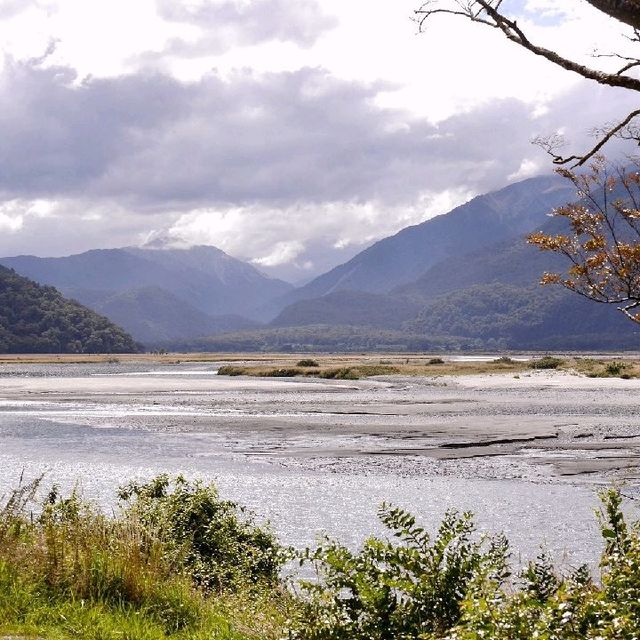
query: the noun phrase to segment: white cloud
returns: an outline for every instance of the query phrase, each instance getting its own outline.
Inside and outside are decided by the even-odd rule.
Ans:
[[[529,145],[530,137],[566,129],[572,151],[587,146],[586,132],[635,106],[631,94],[593,87],[510,44],[492,30],[451,18],[434,21],[421,36],[410,19],[417,0],[372,3],[368,0],[175,0],[10,0],[0,4],[0,43],[7,57],[0,78],[0,223],[0,253],[62,254],[89,248],[132,244],[150,236],[152,241],[209,242],[281,275],[320,271],[348,258],[377,239],[449,209],[470,196],[544,170],[548,159]],[[563,3],[561,13],[551,0],[512,0],[522,23],[536,40],[590,63],[611,64],[586,57],[596,42],[602,50],[620,46],[621,25],[579,2]]]
[[[23,224],[23,217],[19,215],[10,215],[0,210],[0,231],[9,232],[16,232],[22,228]]]
[[[251,259],[252,263],[266,267],[273,267],[285,264],[293,263],[298,256],[304,251],[305,247],[301,241],[297,240],[287,241],[276,242],[272,250],[268,255],[261,257]]]
[[[506,178],[510,181],[518,181],[538,175],[549,170],[541,161],[540,158],[525,158],[516,172],[511,174]]]
[[[345,261],[370,244],[407,226],[445,212],[469,199],[473,194],[463,190],[449,190],[439,193],[420,193],[411,204],[391,205],[380,202],[329,202],[314,204],[301,204],[276,209],[257,205],[224,209],[197,209],[182,215],[165,229],[154,234],[153,238],[168,246],[182,246],[196,244],[212,244],[241,259],[249,260],[276,275],[294,279],[310,271],[317,273],[340,261]]]
[[[14,234],[24,229],[28,222],[40,220],[54,216],[58,203],[54,201],[39,199],[30,200],[17,198],[4,201],[0,205],[0,230]]]

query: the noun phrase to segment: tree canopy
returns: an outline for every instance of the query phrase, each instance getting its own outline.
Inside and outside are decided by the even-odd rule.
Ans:
[[[139,351],[139,346],[125,331],[108,320],[74,301],[64,298],[55,288],[38,284],[17,274],[12,270],[0,266],[0,353],[129,353]]]

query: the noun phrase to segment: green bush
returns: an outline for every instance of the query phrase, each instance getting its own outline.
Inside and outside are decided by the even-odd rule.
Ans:
[[[605,546],[601,562],[602,573],[600,583],[596,583],[585,565],[562,575],[544,553],[511,580],[507,562],[509,546],[503,537],[474,539],[470,515],[447,514],[434,538],[429,537],[408,513],[398,509],[382,508],[382,521],[399,540],[398,544],[374,538],[367,540],[360,552],[353,552],[329,539],[314,552],[307,552],[302,559],[316,565],[321,581],[303,583],[304,608],[295,619],[290,637],[296,640],[531,640],[638,640],[640,627],[640,524],[627,525],[621,509],[621,494],[613,489],[601,493],[600,525]]]
[[[621,376],[627,366],[625,363],[621,362],[614,361],[607,364],[605,368],[605,371],[607,375],[615,377],[617,376]]]
[[[319,367],[319,363],[316,360],[312,359],[303,359],[299,361],[298,361],[296,365],[298,367]]]
[[[322,371],[317,376],[324,379],[334,379],[353,380],[357,380],[361,378],[357,371],[352,368],[348,367],[342,368],[330,369]]]
[[[276,368],[263,371],[258,374],[262,377],[294,377],[304,375],[305,372],[299,368]]]
[[[545,356],[539,359],[534,360],[529,363],[529,367],[533,369],[556,369],[565,363],[562,359],[552,356]]]
[[[256,525],[251,516],[234,502],[221,500],[215,487],[197,482],[189,482],[182,475],[172,480],[167,475],[162,475],[145,484],[131,483],[120,489],[119,497],[127,506],[126,514],[142,523],[145,528],[159,538],[176,566],[185,568],[197,585],[208,590],[234,589],[240,583],[276,582],[283,557],[283,552],[270,529]]]
[[[162,476],[145,485],[130,485],[123,490],[124,510],[109,518],[74,493],[62,498],[54,487],[42,502],[33,503],[41,480],[20,486],[0,502],[0,638],[7,631],[15,636],[95,640],[126,638],[130,640],[190,639],[248,640],[256,637],[274,639],[280,636],[284,616],[280,614],[275,602],[290,606],[276,585],[280,554],[269,531],[255,526],[241,509],[219,499],[213,487],[178,479],[171,481]],[[247,633],[233,630],[236,623]],[[252,608],[250,616],[241,609]],[[260,629],[256,636],[250,629]]]
[[[453,511],[447,513],[433,540],[406,511],[383,505],[379,514],[382,521],[399,540],[399,544],[374,538],[368,540],[357,554],[329,539],[314,552],[306,552],[301,561],[313,563],[320,577],[320,582],[303,582],[302,586],[307,598],[306,606],[294,623],[291,638],[299,640],[375,640],[432,637],[427,634],[442,634],[460,620],[464,598],[472,584],[492,576],[504,577],[506,573],[507,542],[501,537],[483,541],[473,541],[474,526],[470,514],[460,515]]]
[[[246,371],[241,367],[230,365],[225,365],[218,368],[218,375],[234,376],[238,376],[245,375]]]

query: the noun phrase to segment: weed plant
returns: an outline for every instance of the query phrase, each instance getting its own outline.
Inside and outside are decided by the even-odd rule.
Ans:
[[[299,554],[300,563],[313,565],[318,579],[296,582],[291,593],[284,589],[278,576],[286,555],[269,529],[256,524],[251,515],[234,503],[221,500],[214,486],[161,476],[147,483],[130,483],[120,490],[117,514],[108,518],[74,493],[63,498],[54,487],[32,511],[42,480],[23,484],[0,503],[0,633],[54,639],[125,640],[283,640],[638,640],[640,633],[640,525],[624,521],[621,493],[613,488],[602,492],[599,519],[604,546],[598,580],[584,566],[562,573],[544,553],[514,576],[510,570],[508,541],[502,536],[478,536],[471,514],[449,511],[433,536],[407,512],[384,504],[379,515],[392,538],[369,538],[358,551],[327,538],[315,549]]]
[[[302,359],[297,362],[296,366],[299,367],[311,367],[315,368],[320,366],[318,362],[316,360],[312,359]]]

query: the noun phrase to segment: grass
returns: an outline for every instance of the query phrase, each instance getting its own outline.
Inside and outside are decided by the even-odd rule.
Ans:
[[[604,490],[598,515],[603,541],[600,582],[595,581],[586,566],[562,574],[543,553],[511,579],[509,543],[504,536],[477,536],[471,515],[448,511],[433,537],[407,511],[383,504],[379,515],[389,534],[383,538],[369,537],[358,552],[325,537],[317,549],[285,555],[268,528],[256,524],[243,508],[220,499],[214,486],[160,476],[146,484],[131,483],[119,491],[119,508],[108,517],[74,493],[65,499],[54,489],[35,503],[42,479],[20,486],[0,502],[0,635],[55,640],[298,640],[362,640],[389,638],[412,640],[507,640],[600,638],[604,640],[635,639],[640,625],[640,523],[626,523],[619,490]],[[278,574],[284,560],[293,558],[313,566],[317,579],[298,581],[293,592],[284,589]]]
[[[527,363],[504,358],[488,362],[451,362],[439,357],[418,355],[379,359],[369,356],[317,356],[316,366],[299,366],[301,361],[295,358],[284,356],[247,362],[245,358],[242,364],[230,364],[221,366],[218,371],[219,375],[263,377],[316,377],[326,379],[354,380],[376,376],[406,375],[411,376],[475,375],[491,373],[515,373],[528,370]]]
[[[13,491],[0,507],[0,634],[14,634],[55,639],[116,640],[208,639],[231,640],[274,639],[280,637],[290,600],[277,584],[277,573],[271,581],[251,568],[246,561],[264,551],[256,541],[271,539],[269,532],[253,525],[235,504],[218,500],[216,492],[201,485],[152,483],[143,487],[157,493],[143,492],[113,517],[107,517],[75,495],[62,499],[53,490],[39,507],[39,515],[33,516],[33,499],[39,487],[39,480]],[[199,531],[204,531],[208,542],[215,539],[217,547],[195,548]],[[226,537],[218,539],[205,529],[213,519]],[[189,523],[189,536],[174,535],[183,521]],[[223,578],[209,581],[202,580],[203,575]],[[232,554],[232,561],[226,560],[223,551]],[[164,486],[165,497],[157,491]],[[155,522],[150,515],[163,517]],[[236,562],[241,571],[235,573]]]
[[[534,369],[547,370],[557,369],[565,364],[565,360],[557,357],[551,356],[544,356],[544,357],[537,359],[532,360],[529,364],[530,368]]]
[[[354,380],[376,376],[396,375],[436,377],[444,376],[506,374],[517,375],[536,370],[560,370],[577,372],[590,377],[612,377],[631,378],[640,376],[640,363],[635,360],[614,361],[576,357],[559,357],[547,355],[526,361],[515,360],[505,355],[491,361],[450,361],[443,358],[424,355],[402,356],[380,359],[365,355],[359,357],[349,356],[318,356],[315,361],[317,366],[300,366],[300,360],[290,356],[281,355],[276,357],[269,356],[253,361],[244,360],[241,365],[231,364],[220,367],[219,375],[266,377],[316,377],[326,379]]]
[[[623,361],[621,360],[608,360],[588,358],[576,358],[574,366],[577,371],[586,376],[592,378],[616,378],[628,379],[640,377],[640,363],[634,360]]]
[[[262,353],[191,353],[183,354],[172,353],[166,354],[100,355],[0,355],[0,364],[70,364],[129,363],[147,365],[168,365],[211,362],[224,363],[219,370],[220,375],[267,377],[314,377],[353,380],[374,376],[398,375],[431,377],[469,375],[508,374],[514,375],[525,374],[533,369],[569,371],[596,378],[618,377],[626,379],[640,377],[640,360],[635,356],[627,356],[614,360],[593,358],[581,356],[533,356],[531,361],[520,361],[504,356],[488,362],[470,361],[466,362],[449,360],[445,357],[429,354],[405,353],[378,355],[371,353],[355,354],[314,354],[312,359],[308,354]]]

